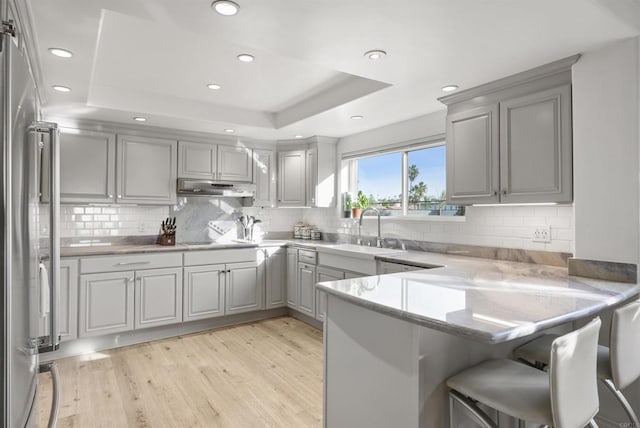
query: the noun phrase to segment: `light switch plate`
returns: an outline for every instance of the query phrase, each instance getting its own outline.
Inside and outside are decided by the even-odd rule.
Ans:
[[[533,232],[532,241],[535,242],[547,243],[551,242],[551,226],[539,226],[534,228]]]

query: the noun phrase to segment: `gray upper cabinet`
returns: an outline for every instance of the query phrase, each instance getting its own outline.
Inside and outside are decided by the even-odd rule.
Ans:
[[[489,105],[450,115],[447,119],[447,192],[448,199],[455,204],[494,203],[499,201],[499,151],[498,128],[498,105]]]
[[[275,152],[267,150],[263,150],[253,149],[253,156],[254,160],[253,165],[253,177],[256,189],[253,205],[263,207],[274,207],[276,204],[276,175]]]
[[[306,143],[287,144],[280,149],[278,153],[278,202],[280,206],[334,207],[336,203],[337,150],[336,145],[337,139],[325,137],[316,136],[308,139]]]
[[[454,204],[495,203],[568,203],[572,201],[572,125],[571,102],[571,66],[578,60],[579,55],[568,58],[473,88],[440,98],[447,106],[447,199]]]
[[[116,141],[115,134],[81,129],[61,128],[60,133],[60,199],[62,203],[115,203],[115,187]],[[42,202],[48,202],[48,174],[47,167],[49,161],[43,158],[43,169],[41,178]],[[44,150],[43,155],[47,156],[48,150]]]
[[[179,141],[178,146],[179,150],[178,159],[178,177],[182,178],[205,179],[217,179],[217,144],[202,143],[183,141]]]
[[[279,152],[278,157],[279,178],[278,181],[278,201],[280,206],[305,206],[306,202],[306,152],[303,150],[295,150],[293,151]]]
[[[252,182],[253,169],[252,164],[252,150],[244,147],[218,145],[218,179],[224,181],[247,182]]]
[[[564,85],[560,87],[507,100],[500,104],[501,192],[501,201],[507,203],[522,203],[543,200],[547,202],[568,202],[572,200],[571,184],[572,172],[570,85]]]
[[[215,143],[189,142],[180,140],[179,145],[178,168],[178,178],[188,178],[243,182],[253,182],[253,166],[251,149],[229,145],[219,145]]]
[[[316,207],[317,199],[318,162],[318,148],[311,148],[306,151],[306,205],[310,207]]]
[[[176,204],[176,191],[177,141],[158,138],[154,138],[120,135],[117,139],[117,199],[119,203],[153,204],[162,205]]]

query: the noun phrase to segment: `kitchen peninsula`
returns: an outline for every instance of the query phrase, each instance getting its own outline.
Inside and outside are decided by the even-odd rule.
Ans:
[[[325,324],[325,387],[324,426],[411,427],[446,427],[448,419],[448,404],[445,380],[453,374],[489,358],[508,357],[512,349],[542,330],[568,331],[573,321],[586,320],[638,294],[640,286],[571,276],[567,275],[565,268],[428,253],[407,253],[376,257],[380,261],[410,260],[414,264],[442,267],[417,271],[319,283],[317,287],[328,294]],[[453,426],[462,426],[462,414],[454,409]]]

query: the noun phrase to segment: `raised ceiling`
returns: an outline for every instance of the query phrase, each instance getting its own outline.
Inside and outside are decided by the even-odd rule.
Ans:
[[[640,33],[640,4],[635,0],[367,0],[239,0],[240,14],[228,18],[211,11],[211,0],[29,0],[43,83],[44,115],[49,119],[93,119],[131,123],[133,116],[146,116],[148,125],[221,133],[226,127],[236,129],[236,135],[260,139],[291,139],[295,135],[345,136],[442,109],[436,98],[442,95],[441,86],[454,83],[465,89]],[[73,59],[60,59],[49,54],[47,48],[60,47],[74,51]],[[384,49],[389,55],[378,61],[371,61],[362,54],[371,49]],[[251,63],[238,62],[236,55],[249,52],[257,58]],[[72,92],[64,94],[51,90],[52,84],[72,87]],[[207,89],[208,82],[222,85],[220,90]],[[350,120],[351,115],[364,115],[364,120]]]

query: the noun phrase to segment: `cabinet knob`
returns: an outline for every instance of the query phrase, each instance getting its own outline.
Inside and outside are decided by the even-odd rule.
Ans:
[[[507,190],[505,189],[503,189],[502,193],[503,195],[507,195]]]
[[[109,194],[108,196],[109,198],[113,198],[113,194]]]
[[[121,198],[122,198],[122,195],[119,195],[116,197]]]
[[[496,190],[495,189],[493,193],[495,197],[496,196],[498,195],[498,191]]]

